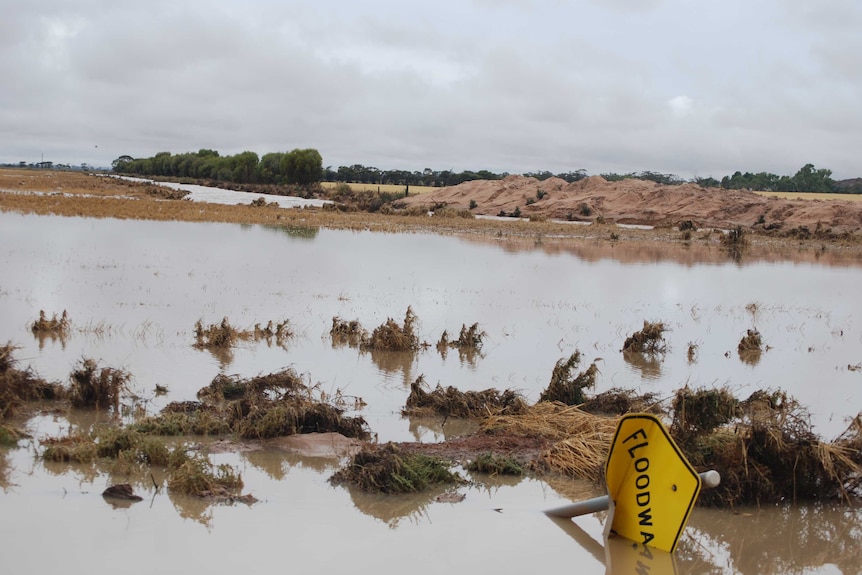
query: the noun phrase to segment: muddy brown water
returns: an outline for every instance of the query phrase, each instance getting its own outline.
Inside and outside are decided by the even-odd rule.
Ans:
[[[15,356],[46,379],[63,381],[83,356],[130,371],[139,404],[153,413],[169,401],[190,399],[219,372],[252,376],[291,366],[326,393],[360,397],[368,404],[360,411],[380,441],[438,441],[470,430],[454,422],[401,419],[399,412],[416,377],[466,390],[515,388],[534,401],[547,384],[554,363],[576,349],[599,366],[598,392],[617,386],[669,397],[677,388],[728,385],[741,398],[760,388],[786,390],[810,409],[815,432],[831,440],[862,407],[862,306],[858,298],[862,267],[853,261],[821,263],[810,254],[753,260],[712,257],[698,264],[683,247],[666,249],[663,258],[637,257],[644,247],[596,242],[575,250],[550,250],[539,241],[522,246],[423,234],[389,234],[235,225],[105,220],[0,214],[0,339],[21,347]],[[278,449],[212,455],[213,461],[237,466],[257,505],[216,505],[155,490],[149,477],[130,479],[145,501],[118,508],[101,499],[101,490],[120,479],[108,465],[75,466],[46,463],[37,458],[38,442],[24,440],[17,449],[0,451],[0,565],[5,573],[76,571],[164,572],[262,570],[283,566],[316,573],[348,568],[363,572],[520,571],[540,569],[605,573],[601,514],[559,525],[540,511],[602,492],[590,482],[494,481],[484,478],[459,490],[466,498],[460,503],[437,502],[438,491],[409,497],[377,497],[327,483],[339,460],[301,456]],[[674,562],[679,573],[858,573],[862,564],[862,516],[854,508],[790,505],[761,509],[695,510]],[[417,354],[367,353],[331,343],[328,334],[333,316],[358,320],[369,330],[391,317],[401,322],[408,305],[418,314],[420,338],[433,345]],[[192,347],[194,322],[217,323],[224,317],[239,328],[288,319],[298,334],[284,345],[248,342],[219,357]],[[658,358],[632,358],[620,353],[622,342],[646,320],[666,323],[668,351]],[[481,355],[463,358],[453,349],[443,358],[433,347],[444,329],[453,334],[476,321],[487,334]],[[37,340],[28,329],[42,309],[50,315],[67,310],[73,324],[69,338]],[[86,414],[36,416],[26,426],[35,439],[90,424]],[[769,347],[755,362],[738,357],[738,340],[755,327]],[[155,396],[155,385],[168,387],[167,395]],[[688,358],[689,343],[697,346],[693,361]]]

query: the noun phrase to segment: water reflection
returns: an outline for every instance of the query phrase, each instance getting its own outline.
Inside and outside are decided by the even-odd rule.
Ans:
[[[271,478],[275,480],[283,480],[293,468],[306,468],[322,474],[330,474],[338,468],[341,461],[341,456],[310,456],[287,452],[275,449],[263,449],[244,452],[241,456],[251,465],[267,474]]]
[[[10,465],[7,458],[9,452],[11,448],[0,446],[0,488],[5,492],[7,491],[10,485],[9,472],[10,474]]]
[[[662,376],[662,356],[659,354],[655,354],[624,351],[622,353],[624,361],[631,367],[640,372],[642,379],[647,380],[659,380]]]
[[[288,237],[303,240],[312,240],[316,238],[320,230],[316,227],[307,227],[292,225],[283,225],[261,224],[260,227],[265,230],[274,232],[288,236]]]
[[[410,384],[415,380],[413,373],[413,367],[416,363],[416,352],[411,352],[371,350],[368,353],[371,359],[381,372],[388,375],[396,375],[400,372],[402,376],[403,385],[409,388]]]
[[[460,418],[436,417],[422,417],[412,416],[407,418],[409,422],[409,430],[417,442],[432,443],[440,442],[463,436],[469,435],[479,430],[479,423],[475,420]]]
[[[437,504],[436,499],[447,493],[448,489],[444,487],[437,487],[418,493],[392,495],[379,493],[371,493],[354,486],[347,484],[343,486],[348,491],[351,499],[356,509],[387,524],[392,529],[396,529],[403,520],[418,524],[424,519],[428,519],[427,509],[430,505]]]
[[[859,574],[862,561],[862,508],[820,505],[812,504],[734,511],[700,510],[692,515],[687,528],[688,543],[679,550],[680,560],[688,562],[712,553],[726,554],[727,566],[737,574],[767,574],[800,573],[821,569],[828,565],[834,565],[844,574]]]

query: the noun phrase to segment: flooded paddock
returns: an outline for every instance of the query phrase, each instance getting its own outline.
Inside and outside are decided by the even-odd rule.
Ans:
[[[470,430],[453,421],[401,418],[400,413],[415,378],[463,390],[516,389],[533,402],[547,385],[555,362],[577,350],[600,369],[595,392],[624,387],[670,399],[676,389],[727,386],[741,399],[757,389],[785,390],[810,410],[815,432],[828,440],[838,435],[862,408],[862,306],[858,298],[862,265],[827,252],[732,258],[717,248],[590,242],[566,248],[540,237],[518,244],[493,239],[323,230],[300,228],[28,216],[0,213],[0,340],[19,347],[16,357],[46,379],[66,382],[75,364],[85,357],[130,372],[137,405],[153,413],[171,401],[190,400],[219,373],[249,377],[291,367],[320,390],[363,398],[362,414],[378,441],[439,441]],[[86,564],[89,571],[153,572],[260,570],[283,565],[315,573],[347,568],[369,573],[553,570],[604,573],[609,556],[616,572],[626,572],[625,550],[603,549],[601,514],[564,522],[549,519],[540,511],[602,492],[590,482],[474,477],[475,483],[457,489],[467,496],[459,503],[438,502],[439,491],[407,496],[372,495],[327,483],[340,459],[302,456],[277,447],[210,456],[214,462],[235,465],[258,504],[219,505],[154,489],[160,478],[141,477],[130,480],[144,501],[116,508],[99,495],[110,483],[130,481],[106,464],[57,464],[37,458],[38,439],[91,425],[90,413],[38,415],[25,425],[35,440],[21,440],[17,449],[0,448],[0,522],[4,543],[0,563],[6,572],[45,573]],[[672,566],[680,573],[858,573],[862,564],[862,516],[854,508],[789,504],[777,507],[730,510],[695,509]],[[419,339],[431,345],[414,354],[367,351],[333,343],[329,335],[333,317],[358,321],[369,331],[390,318],[400,322],[409,306],[417,314]],[[218,355],[193,347],[195,323],[216,324],[224,318],[240,329],[287,320],[297,334],[285,341],[247,341]],[[666,324],[667,350],[653,358],[621,353],[624,341],[646,321]],[[450,335],[476,322],[487,335],[481,353],[438,352],[435,345],[445,329]],[[67,311],[72,324],[66,337],[33,337],[30,327],[42,309],[49,315]],[[756,328],[767,348],[755,358],[738,354],[739,339]],[[666,568],[657,558],[654,573]]]

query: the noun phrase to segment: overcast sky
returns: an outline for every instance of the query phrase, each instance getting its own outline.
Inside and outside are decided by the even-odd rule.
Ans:
[[[384,169],[488,170],[503,172],[587,170],[590,174],[652,170],[688,177],[722,176],[741,170],[793,175],[805,162],[833,170],[835,179],[862,176],[862,2],[856,0],[451,0],[416,2],[405,0],[145,0],[0,0],[0,162],[37,161],[105,166],[121,154],[145,158],[163,150],[178,153],[213,147],[224,155],[249,150],[259,153],[314,147],[330,167],[359,163]]]

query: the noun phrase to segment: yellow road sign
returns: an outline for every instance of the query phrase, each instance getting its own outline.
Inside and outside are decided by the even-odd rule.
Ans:
[[[637,543],[670,552],[674,551],[701,488],[701,478],[688,462],[662,424],[655,416],[647,414],[630,414],[621,418],[606,462],[606,475],[608,492],[613,504],[612,531]]]

